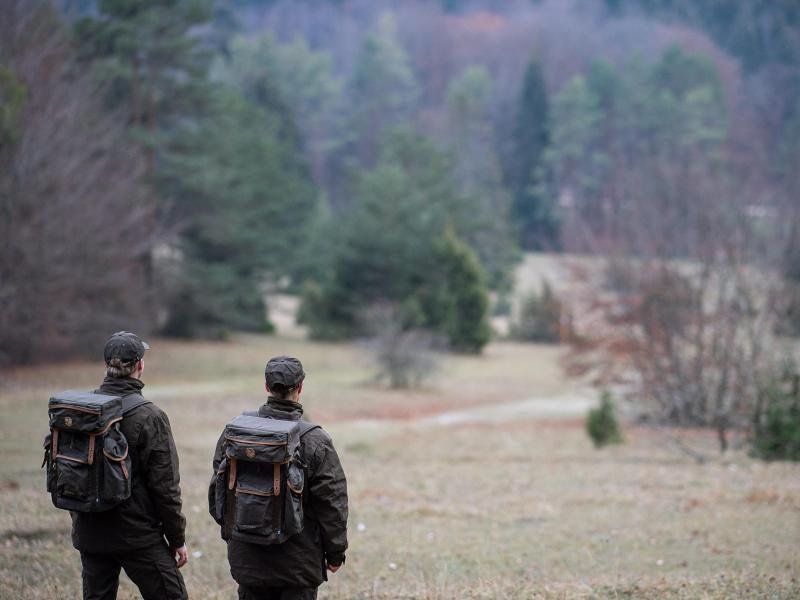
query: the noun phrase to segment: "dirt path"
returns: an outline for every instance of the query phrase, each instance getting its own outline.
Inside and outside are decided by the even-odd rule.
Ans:
[[[447,411],[414,419],[380,419],[372,418],[338,422],[337,425],[355,427],[362,430],[372,430],[383,431],[394,426],[410,427],[422,427],[451,426],[472,423],[503,423],[517,420],[562,419],[584,417],[586,413],[596,402],[596,393],[588,387],[570,393],[552,397],[535,397],[512,402]]]
[[[452,425],[475,422],[485,422],[500,423],[521,419],[564,418],[584,416],[588,410],[594,403],[594,395],[591,390],[585,389],[555,397],[535,397],[523,400],[501,404],[495,404],[447,412],[425,417],[419,420],[420,425]]]
[[[499,404],[492,404],[455,410],[447,410],[415,419],[353,419],[349,424],[365,428],[371,428],[389,425],[396,421],[407,426],[411,423],[421,426],[448,426],[479,422],[500,423],[523,419],[556,419],[582,417],[595,402],[596,392],[589,388],[581,388],[562,395],[543,397],[535,397]],[[166,385],[153,385],[148,388],[148,395],[155,399],[184,395],[211,395],[243,390],[241,379],[232,379],[209,382],[197,382]]]

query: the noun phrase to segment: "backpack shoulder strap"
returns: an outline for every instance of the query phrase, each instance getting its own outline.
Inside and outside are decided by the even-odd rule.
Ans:
[[[299,436],[301,441],[306,434],[315,429],[321,428],[321,426],[308,421],[299,420],[300,427]],[[301,465],[305,468],[310,468],[310,461],[306,453],[307,449],[303,445]]]
[[[300,429],[299,436],[301,438],[306,434],[313,430],[321,427],[321,426],[308,421],[303,421],[299,421],[300,425]]]
[[[123,415],[125,415],[142,405],[150,403],[150,401],[145,399],[141,394],[136,392],[122,396],[122,405]]]
[[[307,421],[299,420],[300,428],[299,437],[303,437],[307,433],[314,429],[321,428],[321,426]],[[259,411],[245,411],[241,414],[248,416],[253,416],[260,417]],[[266,416],[261,418],[267,418]]]

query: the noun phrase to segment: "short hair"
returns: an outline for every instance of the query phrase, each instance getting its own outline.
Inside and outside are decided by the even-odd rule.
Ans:
[[[288,388],[276,382],[273,386],[269,386],[269,390],[271,395],[277,399],[285,399],[295,391],[298,389],[299,385],[294,386]]]
[[[107,365],[106,372],[107,376],[114,378],[119,378],[126,377],[133,373],[139,361],[123,363],[120,359],[115,357],[111,359]]]

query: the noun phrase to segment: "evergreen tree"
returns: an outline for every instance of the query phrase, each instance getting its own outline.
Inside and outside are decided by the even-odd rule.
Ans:
[[[157,156],[161,155],[171,139],[169,133],[201,110],[208,96],[206,75],[211,53],[194,31],[211,20],[213,0],[103,0],[97,4],[96,11],[78,20],[75,27],[76,37],[81,46],[83,60],[95,63],[100,77],[109,84],[108,102],[114,108],[121,108],[128,116],[128,121],[147,149],[150,174],[155,173]]]
[[[542,67],[539,61],[534,59],[529,64],[525,72],[513,136],[513,157],[510,164],[508,178],[513,194],[512,216],[519,229],[521,245],[527,249],[538,249],[551,248],[558,244],[558,224],[553,199],[548,193],[545,154],[550,142],[548,97]]]
[[[454,176],[460,192],[471,199],[475,207],[474,220],[480,222],[469,235],[471,247],[476,251],[488,275],[490,286],[495,289],[506,290],[511,287],[511,267],[519,254],[510,220],[510,197],[503,183],[500,165],[495,148],[493,127],[491,121],[492,77],[484,66],[470,66],[448,84],[447,95],[450,146],[455,157]]]
[[[163,185],[177,201],[179,209],[188,223],[181,240],[182,269],[171,292],[172,310],[167,332],[174,335],[219,337],[231,330],[269,331],[264,298],[264,283],[295,275],[299,267],[301,253],[296,249],[299,232],[312,217],[315,207],[316,193],[292,135],[288,134],[286,116],[274,106],[282,104],[270,100],[261,105],[241,95],[237,89],[222,87],[215,95],[210,116],[202,121],[199,128],[184,135],[180,143],[188,151],[172,153]]]
[[[334,74],[331,56],[328,52],[311,50],[303,38],[295,38],[290,44],[277,44],[272,35],[267,34],[253,38],[241,36],[234,39],[231,45],[231,61],[217,60],[212,69],[214,78],[239,85],[254,78],[267,79],[274,82],[280,95],[302,135],[304,150],[318,184],[324,188],[329,187],[334,176],[328,171],[327,157],[339,144],[342,138],[341,121],[343,110],[342,94],[343,82]]]
[[[601,129],[604,119],[599,100],[582,75],[576,75],[559,93],[554,99],[553,116],[554,125],[552,146],[548,153],[553,174],[561,192],[569,194],[580,207],[582,211],[592,213],[591,221],[595,222],[599,218],[598,211],[599,193],[604,183],[605,169],[609,162],[605,147],[601,143]]]
[[[170,154],[177,151],[173,144],[184,129],[193,127],[202,116],[210,94],[206,79],[211,47],[205,46],[196,32],[212,18],[212,0],[101,0],[95,9],[75,22],[75,37],[80,46],[80,57],[85,66],[91,66],[108,90],[105,96],[107,106],[125,117],[131,141],[143,149],[145,157],[144,178],[151,188],[146,202],[150,231],[169,229],[171,224],[162,223],[165,213],[167,191],[159,187],[164,178],[163,166],[171,161]],[[155,290],[159,285],[154,256],[148,255],[141,258],[148,282]],[[148,303],[152,320],[156,320],[155,303]],[[182,151],[192,153],[185,146]]]
[[[476,256],[465,243],[458,239],[451,227],[447,228],[434,249],[435,267],[432,284],[434,301],[440,304],[431,312],[428,323],[432,329],[442,331],[446,336],[452,349],[458,352],[479,353],[492,336],[488,320],[488,312],[489,302],[484,273]]]
[[[410,327],[427,327],[445,336],[453,347],[462,351],[477,351],[486,342],[485,313],[488,303],[482,269],[472,253],[464,249],[464,242],[441,242],[444,232],[450,227],[453,240],[471,227],[470,208],[453,184],[451,159],[422,136],[396,132],[384,145],[379,161],[375,168],[360,175],[354,189],[354,204],[337,221],[338,244],[328,274],[320,283],[306,287],[302,314],[313,335],[320,338],[348,338],[364,334],[366,330],[362,317],[371,306],[388,304],[399,305],[402,319]]]
[[[350,117],[352,141],[355,156],[363,166],[371,166],[374,162],[382,135],[392,127],[405,123],[416,109],[420,95],[418,85],[407,54],[397,40],[393,18],[388,12],[380,20],[377,31],[366,36],[357,58],[354,72],[348,88],[352,109]]]
[[[22,134],[20,120],[26,94],[25,86],[20,82],[13,71],[0,63],[0,154],[8,150],[18,142]]]
[[[672,46],[652,65],[638,59],[632,60],[620,70],[605,62],[593,62],[586,75],[574,76],[554,98],[552,144],[546,156],[558,193],[569,198],[583,226],[587,226],[595,240],[620,239],[622,220],[631,217],[631,207],[638,206],[662,220],[669,219],[675,228],[664,252],[685,253],[690,240],[677,241],[695,214],[691,195],[686,192],[689,182],[697,189],[722,162],[721,146],[727,132],[725,99],[719,76],[712,62],[704,57]],[[630,237],[640,237],[639,247],[652,246],[656,242],[634,223],[628,223]],[[681,186],[666,183],[667,177],[681,182]]]

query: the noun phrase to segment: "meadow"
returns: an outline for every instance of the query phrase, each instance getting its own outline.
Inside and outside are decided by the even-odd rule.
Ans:
[[[597,452],[582,431],[582,410],[593,399],[580,382],[567,379],[560,370],[561,349],[495,341],[481,357],[446,357],[434,379],[420,390],[391,391],[374,384],[368,355],[357,345],[330,345],[304,341],[294,336],[238,336],[224,343],[194,343],[154,340],[146,361],[145,394],[169,413],[179,451],[191,562],[183,571],[192,599],[235,598],[235,587],[226,568],[225,547],[205,506],[213,445],[226,419],[263,402],[262,367],[268,357],[283,352],[301,357],[309,374],[303,398],[309,417],[323,424],[334,438],[348,476],[350,499],[350,549],[345,567],[320,589],[320,597],[347,600],[361,598],[794,598],[800,594],[800,464],[758,462],[739,451],[701,466],[664,445],[652,431],[631,425],[625,427],[626,444]],[[93,387],[103,374],[100,361],[4,371],[0,393],[0,598],[51,599],[80,597],[80,561],[69,540],[70,515],[51,506],[39,467],[49,393],[59,389]],[[138,598],[134,587],[123,577],[120,598]]]

